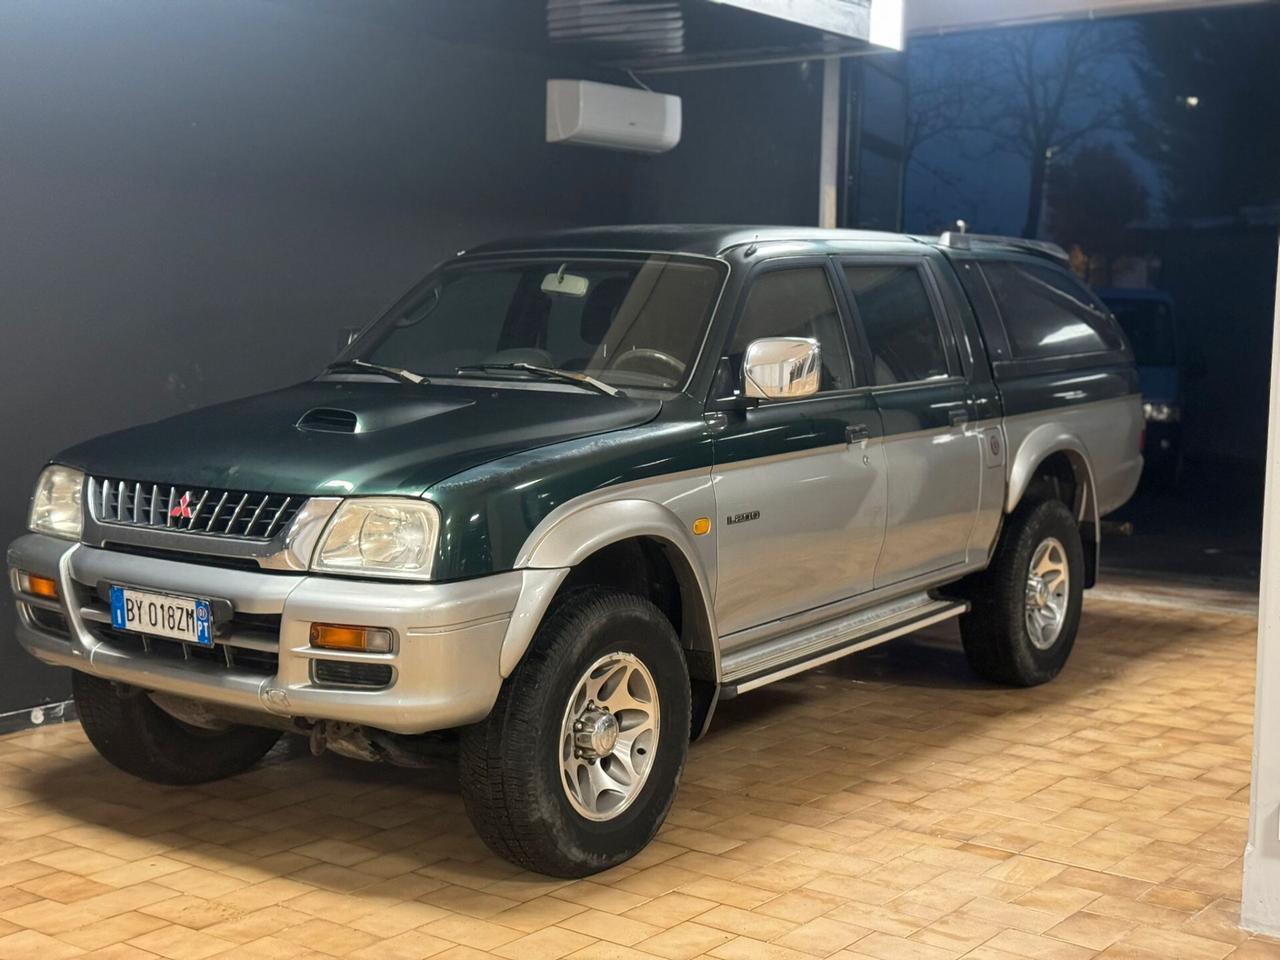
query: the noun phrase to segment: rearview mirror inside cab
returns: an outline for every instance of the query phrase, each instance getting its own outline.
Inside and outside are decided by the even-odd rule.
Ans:
[[[540,288],[544,293],[557,294],[580,298],[585,296],[588,290],[589,282],[587,277],[566,273],[563,266],[559,272],[545,275]]]
[[[748,397],[771,400],[803,398],[815,394],[819,389],[821,366],[819,342],[815,339],[795,337],[760,338],[750,343],[744,355],[743,366],[744,393]]]

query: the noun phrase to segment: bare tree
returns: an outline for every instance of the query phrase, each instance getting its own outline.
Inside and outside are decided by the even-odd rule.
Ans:
[[[1140,252],[1142,245],[1133,230],[1134,224],[1146,216],[1148,209],[1148,193],[1126,156],[1112,144],[1082,146],[1055,174],[1049,187],[1050,231],[1053,239],[1068,249],[1078,249],[1087,269],[1086,279],[1095,284],[1111,285],[1115,264],[1121,257]]]
[[[949,38],[942,40],[920,40],[908,47],[909,104],[904,150],[905,162],[909,164],[916,158],[920,147],[938,138],[951,136],[974,128],[977,120],[973,110],[975,99],[992,79],[981,74],[986,58],[973,55],[973,45],[969,38]]]
[[[1025,236],[1036,237],[1040,230],[1048,172],[1054,157],[1068,152],[1098,132],[1121,129],[1128,98],[1116,82],[1117,64],[1132,54],[1135,42],[1131,28],[1115,24],[1084,23],[1067,26],[1033,27],[990,34],[991,73],[996,80],[978,114],[996,149],[1018,155],[1027,161],[1029,174]]]

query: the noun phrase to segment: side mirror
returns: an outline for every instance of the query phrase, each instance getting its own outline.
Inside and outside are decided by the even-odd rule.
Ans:
[[[820,345],[814,338],[778,337],[754,340],[746,349],[743,362],[744,393],[747,397],[771,400],[800,398],[810,396],[818,392],[821,372]]]

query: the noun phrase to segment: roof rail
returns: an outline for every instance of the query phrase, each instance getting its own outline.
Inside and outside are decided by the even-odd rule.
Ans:
[[[1059,245],[1051,242],[1015,237],[965,233],[946,232],[938,239],[942,245],[955,249],[1001,249],[1029,254],[1048,258],[1063,264],[1069,264],[1070,258],[1066,251]]]

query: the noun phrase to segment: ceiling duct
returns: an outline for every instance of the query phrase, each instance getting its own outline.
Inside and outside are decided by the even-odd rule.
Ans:
[[[901,0],[546,0],[546,36],[551,48],[580,59],[638,72],[659,72],[791,61],[871,51],[873,2],[883,8],[901,8]]]

